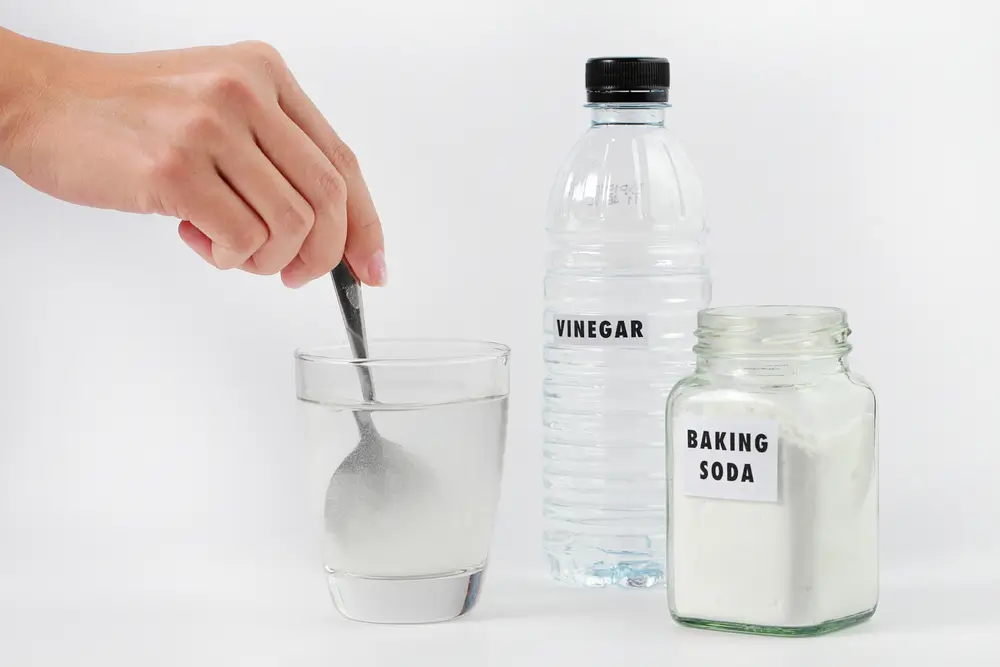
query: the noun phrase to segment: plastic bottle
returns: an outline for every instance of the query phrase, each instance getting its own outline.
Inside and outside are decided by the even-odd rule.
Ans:
[[[601,58],[586,62],[587,97],[593,124],[571,152],[555,182],[550,201],[547,231],[550,243],[545,284],[544,481],[544,547],[555,579],[586,586],[650,587],[663,582],[665,570],[665,400],[675,382],[691,373],[697,311],[710,303],[711,291],[705,256],[705,227],[701,187],[689,160],[666,125],[670,71],[667,60],[650,58]]]

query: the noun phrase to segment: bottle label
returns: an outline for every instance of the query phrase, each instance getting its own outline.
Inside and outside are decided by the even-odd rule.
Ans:
[[[778,502],[778,423],[772,420],[728,419],[678,416],[674,419],[672,449],[675,466],[674,477],[685,496],[761,502]]]
[[[553,324],[553,332],[557,342],[564,345],[591,346],[606,346],[644,348],[648,346],[647,341],[648,331],[643,317],[633,316],[567,315],[555,314]]]

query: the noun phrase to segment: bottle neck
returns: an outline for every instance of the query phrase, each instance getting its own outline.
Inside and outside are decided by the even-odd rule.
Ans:
[[[665,123],[666,110],[670,105],[663,103],[617,103],[615,104],[587,104],[591,111],[593,126],[619,125],[643,125],[663,127]]]

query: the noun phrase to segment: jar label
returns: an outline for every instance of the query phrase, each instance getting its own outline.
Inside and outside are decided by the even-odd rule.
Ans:
[[[674,419],[672,448],[674,464],[680,469],[674,471],[674,480],[680,484],[685,496],[761,502],[778,502],[778,422],[771,420],[736,419],[680,416]]]
[[[644,318],[637,316],[626,316],[574,315],[554,314],[552,332],[557,342],[564,345],[591,346],[638,347],[644,348],[648,346],[647,341],[648,332]]]

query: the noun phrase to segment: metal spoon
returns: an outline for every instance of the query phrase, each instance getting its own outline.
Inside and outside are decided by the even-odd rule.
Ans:
[[[329,529],[342,536],[350,524],[358,521],[365,511],[381,510],[390,499],[397,498],[402,490],[411,486],[417,477],[416,468],[408,453],[399,445],[382,437],[375,426],[371,411],[354,410],[353,414],[359,433],[359,442],[333,474],[326,496],[325,513]],[[331,272],[353,355],[359,360],[369,358],[360,285],[346,262],[342,262]],[[371,370],[366,364],[356,364],[364,404],[375,404],[375,389]]]
[[[346,330],[353,355],[359,360],[368,359],[368,349],[360,285],[346,261],[342,261],[331,273]],[[365,465],[369,465],[381,455],[384,445],[372,419],[371,412],[355,410],[353,415],[359,430],[360,440],[359,444],[341,464],[337,472],[345,471],[360,472]],[[375,392],[370,368],[364,364],[356,364],[360,381],[362,396],[365,403],[375,403]]]

